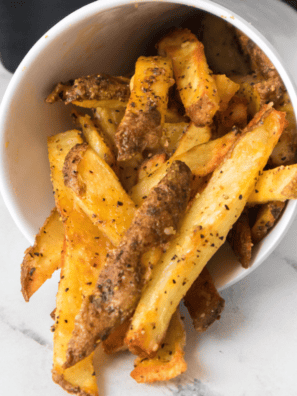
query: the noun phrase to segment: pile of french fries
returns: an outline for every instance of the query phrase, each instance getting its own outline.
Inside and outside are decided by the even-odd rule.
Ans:
[[[297,199],[297,166],[295,162],[297,135],[294,112],[285,88],[273,65],[261,50],[245,36],[215,17],[207,16],[204,22],[204,45],[187,29],[175,29],[162,38],[156,46],[159,55],[139,58],[136,63],[134,76],[130,79],[103,75],[82,77],[76,80],[58,84],[46,101],[50,103],[60,100],[73,105],[71,112],[76,129],[48,137],[48,152],[56,206],[41,228],[33,246],[27,249],[21,269],[22,294],[27,302],[56,269],[62,269],[55,309],[52,313],[54,338],[53,379],[68,392],[86,396],[98,396],[93,361],[94,351],[98,344],[109,354],[128,349],[137,356],[131,376],[138,382],[148,383],[169,380],[184,372],[188,367],[184,359],[185,331],[179,312],[179,305],[182,300],[191,315],[196,332],[202,333],[221,316],[224,304],[205,265],[224,242],[230,243],[244,269],[250,266],[253,245],[260,242],[274,225],[288,199]],[[147,248],[138,264],[142,288],[133,312],[122,316],[121,320],[87,348],[92,326],[82,307],[93,298],[99,277],[106,269],[106,258],[120,246],[126,247],[125,238],[148,199],[160,186],[172,164],[185,163],[191,172],[190,192],[186,210],[177,227],[167,227],[168,242]]]

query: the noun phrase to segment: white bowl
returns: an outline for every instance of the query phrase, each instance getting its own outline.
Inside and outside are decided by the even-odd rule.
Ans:
[[[275,47],[279,41],[279,30],[276,30],[265,20],[263,10],[255,8],[259,2],[235,2],[231,0],[220,0],[216,3],[207,0],[149,1],[106,0],[92,3],[69,15],[52,28],[36,43],[23,60],[13,76],[2,102],[0,114],[0,188],[7,206],[15,222],[32,245],[35,235],[54,205],[47,154],[46,137],[73,128],[69,115],[69,108],[60,103],[53,106],[45,104],[44,100],[55,83],[84,75],[101,72],[119,75],[131,70],[138,56],[144,54],[148,44],[154,42],[154,36],[166,28],[179,25],[195,12],[199,19],[199,13],[205,11],[224,18],[247,34],[267,55],[276,67],[284,82],[291,98],[295,111],[297,110],[297,99],[293,84]],[[228,247],[224,247],[212,260],[209,267],[217,285],[220,290],[233,284],[254,270],[272,251],[283,236],[292,221],[297,202],[290,202],[278,223],[265,239],[255,250],[253,256],[253,266],[248,270],[244,270],[235,259]],[[274,48],[261,33],[248,22],[253,21],[273,43]],[[246,21],[238,15],[243,12],[250,20]],[[229,5],[231,12],[218,3]],[[273,3],[269,1],[270,9]]]

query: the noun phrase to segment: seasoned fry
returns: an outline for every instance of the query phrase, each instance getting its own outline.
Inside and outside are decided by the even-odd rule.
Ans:
[[[241,52],[237,40],[234,27],[223,19],[209,14],[204,17],[203,24],[203,43],[205,47],[205,52],[207,60],[211,69],[215,73],[220,73],[225,74],[228,76],[236,74],[242,75],[246,75],[251,72],[249,64]]]
[[[283,202],[289,199],[297,199],[297,164],[293,165],[283,166],[266,171],[261,175],[253,191],[248,200],[248,204],[251,205],[262,204],[273,201],[279,201]]]
[[[111,149],[100,134],[98,129],[94,124],[89,115],[83,115],[78,112],[74,110],[72,112],[72,116],[77,124],[82,128],[83,134],[86,140],[89,145],[99,156],[102,159],[112,168],[115,168],[116,162],[115,157]]]
[[[250,265],[252,250],[253,242],[252,244],[251,228],[250,228],[248,215],[245,211],[242,214],[229,232],[227,239],[233,250],[235,254],[242,266],[242,267],[247,269]]]
[[[211,257],[223,243],[230,229],[241,213],[253,189],[259,173],[264,167],[285,126],[285,114],[265,106],[262,110],[248,126],[243,134],[237,141],[233,149],[220,166],[214,171],[213,175],[205,189],[200,196],[196,196],[194,201],[184,218],[179,234],[172,242],[153,271],[152,278],[143,292],[141,299],[134,314],[130,328],[126,338],[126,342],[132,352],[144,357],[154,357],[166,333],[171,317],[177,306]]]
[[[274,104],[278,104],[284,96],[285,88],[280,78],[279,77],[269,78],[268,80],[264,80],[262,77],[252,74],[253,75],[241,76],[235,76],[231,79],[241,85],[237,93],[237,95],[246,99],[248,103],[248,114],[253,117],[261,108],[265,104],[269,102],[273,102]]]
[[[219,108],[219,104],[220,100],[215,82],[208,67],[204,52],[204,45],[187,29],[176,29],[161,39],[157,46],[158,51],[160,55],[170,57],[173,64],[174,76],[176,81],[177,89],[179,93],[187,114],[196,126],[204,126],[211,123],[214,115]]]
[[[176,157],[180,155],[193,148],[194,147],[207,142],[211,139],[212,135],[211,133],[211,129],[209,126],[201,127],[196,127],[194,123],[190,121],[190,123],[184,134],[181,138],[174,154],[175,156]]]
[[[106,264],[100,274],[94,290],[91,296],[83,301],[80,313],[75,319],[75,328],[68,346],[67,357],[64,367],[71,367],[92,352],[98,342],[105,340],[113,329],[133,314],[141,295],[142,285],[142,277],[141,256],[151,248],[167,242],[175,234],[180,220],[187,206],[190,190],[191,172],[185,164],[179,161],[175,161],[170,168],[166,176],[161,181],[156,188],[152,190],[143,206],[137,211],[130,227],[115,250],[108,255]]]
[[[124,161],[130,159],[137,153],[141,153],[146,149],[152,149],[159,146],[162,133],[162,128],[164,123],[168,100],[168,90],[174,84],[171,59],[160,57],[141,57],[136,61],[135,74],[133,78],[133,87],[124,117],[119,126],[116,133],[116,143],[118,150],[118,161]]]
[[[144,161],[138,171],[138,182],[143,179],[150,177],[154,172],[158,170],[160,166],[166,162],[167,157],[165,153],[160,153],[162,154],[157,154],[150,158]]]
[[[184,353],[183,349],[185,345],[186,336],[183,324],[180,317],[179,308],[173,315],[164,340],[155,357],[150,359],[146,358],[137,357],[134,363],[134,370],[130,373],[131,377],[139,383],[152,383],[158,381],[167,381],[183,373],[187,369],[187,365],[184,359]]]
[[[63,249],[64,233],[63,225],[59,218],[60,216],[55,207],[36,236],[34,245],[26,250],[25,253],[24,259],[21,266],[21,280],[22,292],[24,299],[28,302],[31,297],[39,288],[44,282],[52,276],[53,272],[61,267],[61,253]]]
[[[206,331],[215,321],[220,319],[223,310],[225,305],[225,300],[221,297],[217,291],[207,268],[204,268],[198,277],[191,286],[184,298],[184,303],[192,319],[195,330],[200,333]]]
[[[165,123],[163,127],[162,133],[161,144],[167,154],[172,155],[176,149],[178,145],[179,141],[187,129],[189,125],[189,124],[185,122],[182,122],[178,123]]]
[[[51,94],[47,97],[46,102],[51,104],[58,101],[62,101],[66,104],[72,103],[82,107],[92,108],[101,107],[99,106],[115,107],[126,106],[130,95],[129,83],[129,79],[122,77],[115,77],[105,74],[99,74],[79,78],[75,80],[70,80],[65,83],[59,83],[54,89]]]
[[[266,204],[262,205],[257,215],[256,221],[251,230],[251,234],[253,243],[257,243],[261,241],[265,237],[269,231],[273,226],[281,214],[283,209],[285,206],[285,202],[273,201],[275,202],[270,202]]]
[[[124,342],[125,337],[131,322],[131,317],[128,317],[126,320],[113,331],[111,333],[106,340],[102,342],[102,346],[104,350],[105,353],[109,354],[113,354],[117,352],[123,351],[128,349]]]
[[[275,67],[269,59],[261,49],[249,38],[242,32],[238,29],[235,29],[236,35],[241,47],[242,51],[249,57],[252,70],[258,74],[259,74],[266,78],[270,78],[279,77],[278,73]]]
[[[218,92],[220,99],[219,108],[220,112],[222,112],[226,110],[230,101],[238,90],[239,90],[240,86],[240,85],[236,83],[223,74],[224,75],[213,75],[214,80],[216,84]]]
[[[192,171],[193,175],[201,177],[205,176],[213,171],[220,163],[237,138],[236,132],[230,132],[229,134],[219,139],[194,147],[190,150],[179,155],[174,155],[164,164],[159,167],[157,171],[153,173],[150,177],[143,178],[138,184],[133,187],[130,193],[131,198],[137,205],[141,205],[148,195],[150,190],[164,177],[168,168],[172,163],[173,161],[178,160],[186,163]]]
[[[135,206],[121,185],[118,179],[110,167],[90,148],[85,144],[74,146],[66,157],[63,171],[65,184],[75,192],[75,198],[77,203],[89,217],[94,224],[109,238],[114,245],[118,245],[127,228],[128,228],[135,212]]]
[[[54,331],[54,353],[53,380],[69,392],[75,392],[82,396],[98,396],[97,388],[91,356],[70,369],[66,370],[62,367],[66,357],[66,349],[74,327],[74,318],[78,313],[83,299],[89,295],[101,269],[106,254],[111,245],[99,230],[75,204],[74,195],[70,189],[64,185],[63,175],[62,171],[65,158],[69,150],[77,144],[81,144],[82,140],[78,131],[71,131],[53,136],[48,139],[48,146],[52,180],[56,204],[63,221],[65,233],[65,244],[63,252],[61,277],[57,296]]]
[[[217,127],[216,136],[222,136],[232,129],[234,127],[242,129],[247,125],[248,114],[247,107],[247,101],[245,98],[235,95],[231,100],[228,107],[225,111],[217,113],[216,119],[217,123]]]
[[[272,153],[269,160],[269,164],[274,167],[282,165],[290,165],[296,163],[297,141],[297,131],[296,120],[293,108],[287,93],[284,96],[284,101],[279,106],[275,106],[277,110],[286,112],[286,120],[288,121],[288,125],[280,138],[278,143]]]

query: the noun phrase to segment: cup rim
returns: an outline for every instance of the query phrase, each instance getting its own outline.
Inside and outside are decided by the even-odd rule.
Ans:
[[[14,204],[13,191],[9,184],[5,171],[3,151],[5,147],[4,135],[6,120],[6,115],[15,95],[19,83],[25,76],[23,72],[24,67],[29,68],[42,51],[46,50],[47,45],[52,39],[56,39],[61,34],[71,25],[75,25],[85,19],[90,17],[96,13],[124,5],[159,2],[166,3],[170,3],[182,6],[190,6],[210,13],[224,19],[242,31],[260,47],[273,63],[280,75],[286,87],[292,103],[296,115],[297,113],[297,95],[294,82],[290,76],[290,71],[286,70],[281,61],[277,51],[259,31],[246,20],[227,8],[210,0],[155,0],[151,1],[141,0],[99,0],[86,5],[71,13],[56,24],[50,29],[36,42],[23,59],[16,70],[5,92],[0,108],[0,191],[2,195],[6,206],[16,225],[30,243],[34,237],[24,224],[22,220],[22,214]],[[274,239],[274,243],[269,245],[265,250],[259,252],[256,261],[251,268],[243,272],[218,290],[220,291],[235,284],[257,268],[272,252],[280,242],[292,223],[297,212],[297,201],[290,201],[287,205],[284,214],[286,213],[286,221],[281,230]]]

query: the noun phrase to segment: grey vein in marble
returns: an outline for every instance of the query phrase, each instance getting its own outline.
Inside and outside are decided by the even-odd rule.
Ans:
[[[218,393],[213,391],[206,385],[197,379],[193,379],[195,380],[191,383],[183,386],[182,385],[178,385],[178,389],[173,391],[172,395],[177,396],[222,396]]]

